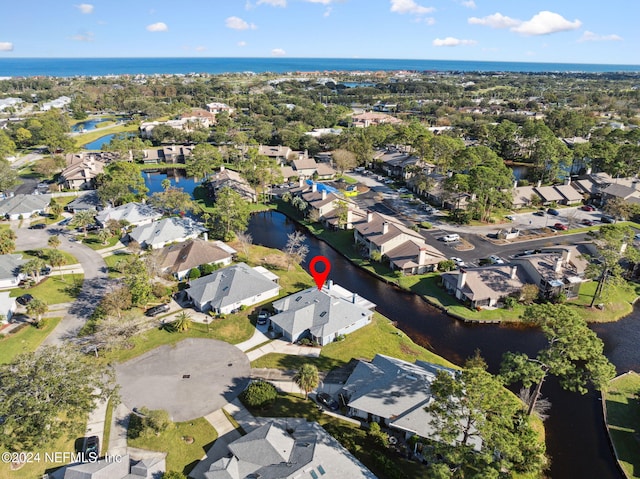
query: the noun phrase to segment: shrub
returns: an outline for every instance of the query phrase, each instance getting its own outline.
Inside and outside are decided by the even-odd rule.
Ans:
[[[152,293],[156,298],[161,299],[168,295],[169,294],[169,290],[166,286],[159,282],[154,282],[152,285]]]
[[[450,271],[455,269],[456,265],[454,261],[452,260],[444,260],[438,263],[438,270],[441,271]]]
[[[186,477],[183,473],[176,471],[171,470],[164,473],[162,476],[163,479],[186,479]]]
[[[212,273],[215,270],[214,265],[210,264],[201,264],[199,268],[202,275],[208,275]]]
[[[380,425],[376,422],[371,422],[369,426],[369,430],[367,434],[372,441],[375,446],[380,449],[385,449],[387,445],[388,441],[388,435],[381,430]]]
[[[139,437],[146,437],[157,436],[162,432],[170,429],[174,427],[174,424],[171,420],[169,414],[166,410],[149,410],[146,406],[139,409],[138,414],[130,414],[129,433],[130,437],[134,438]]]
[[[192,268],[188,273],[188,278],[191,279],[196,279],[200,277],[201,277],[201,273],[199,269],[197,268]]]
[[[382,257],[381,253],[378,251],[373,251],[370,256],[370,258],[372,261],[379,262],[381,261]]]
[[[278,395],[276,387],[272,384],[266,381],[258,380],[250,383],[248,387],[241,393],[240,398],[244,404],[250,407],[263,409],[270,406],[274,402]]]
[[[426,221],[422,221],[419,226],[425,229],[430,229],[432,228],[432,224],[431,223]]]
[[[517,303],[518,302],[516,298],[509,296],[504,299],[504,305],[505,309],[509,309],[510,310],[514,308]]]

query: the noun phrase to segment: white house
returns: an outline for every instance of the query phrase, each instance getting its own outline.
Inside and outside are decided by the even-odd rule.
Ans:
[[[8,322],[16,311],[17,307],[16,303],[15,298],[11,297],[9,291],[0,291],[0,324]]]
[[[227,314],[243,306],[251,306],[268,300],[277,296],[281,288],[272,278],[276,275],[267,275],[256,268],[251,268],[244,262],[215,271],[209,275],[190,281],[190,287],[184,291],[193,302],[195,307],[201,311],[213,311],[218,313]]]
[[[22,255],[18,254],[6,254],[4,255],[0,255],[0,288],[12,288],[18,286],[19,282],[24,278],[23,274],[19,272],[21,266],[27,262],[26,260],[22,259]]]
[[[189,218],[184,218],[172,217],[139,226],[129,233],[129,239],[138,242],[144,248],[156,249],[161,248],[167,244],[175,242],[183,242],[197,237],[207,230],[202,225]]]
[[[150,206],[140,203],[128,203],[117,207],[104,209],[96,217],[97,222],[104,227],[109,220],[123,220],[131,225],[138,226],[148,224],[160,219],[162,214]]]
[[[52,196],[48,194],[40,195],[31,195],[19,194],[0,201],[0,216],[4,216],[10,220],[17,220],[21,218],[29,218],[40,213],[44,212],[49,205]]]
[[[315,287],[296,293],[274,302],[273,307],[277,314],[271,317],[271,324],[274,330],[281,333],[286,340],[294,342],[306,337],[311,339],[322,346],[330,343],[340,336],[348,334],[370,323],[375,305],[369,301],[329,281],[321,290]]]

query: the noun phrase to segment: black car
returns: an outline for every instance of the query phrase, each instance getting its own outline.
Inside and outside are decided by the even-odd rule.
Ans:
[[[545,212],[542,210],[537,210],[539,211],[535,211],[533,214],[537,216],[545,216]]]
[[[146,316],[153,317],[158,315],[159,314],[167,312],[170,310],[170,306],[167,304],[160,304],[162,305],[155,306],[148,309],[145,313]]]
[[[47,227],[48,226],[44,223],[38,223],[36,224],[30,225],[29,229],[43,229]]]
[[[615,222],[615,218],[613,216],[603,215],[600,220],[603,224],[604,223],[610,224]]]
[[[559,216],[560,213],[555,209],[551,208],[550,207],[547,211],[548,214],[554,216]]]
[[[90,461],[94,461],[98,459],[100,455],[99,444],[99,438],[96,436],[90,436],[92,437],[85,438],[83,450],[85,460]]]
[[[29,294],[25,294],[20,296],[16,299],[16,301],[17,303],[24,306],[31,302],[33,300],[33,296]]]
[[[319,392],[316,396],[316,401],[323,406],[333,411],[337,411],[339,408],[339,404],[327,393],[323,392]]]

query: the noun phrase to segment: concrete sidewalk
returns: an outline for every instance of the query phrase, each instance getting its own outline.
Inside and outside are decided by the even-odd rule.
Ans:
[[[263,346],[247,353],[247,357],[252,361],[260,357],[270,353],[277,353],[310,357],[319,357],[322,348],[316,347],[302,346],[290,343],[281,339],[277,340],[274,340]]]
[[[101,449],[104,442],[104,431],[108,400],[104,400],[97,403],[95,408],[88,414],[87,425],[85,436],[87,437],[94,436],[98,436],[100,442],[99,442]]]
[[[259,345],[272,340],[267,336],[268,328],[268,324],[263,325],[257,325],[254,332],[253,336],[248,340],[243,342],[235,345],[242,351],[245,352]]]

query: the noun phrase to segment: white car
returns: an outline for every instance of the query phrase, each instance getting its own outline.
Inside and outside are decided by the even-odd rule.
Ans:
[[[511,221],[515,221],[516,217],[513,215],[506,215],[505,218]]]
[[[493,265],[494,264],[503,264],[505,263],[503,259],[498,256],[494,255],[491,255],[489,258]]]
[[[461,258],[457,257],[451,257],[450,260],[454,262],[458,267],[464,267],[465,265],[464,261]]]
[[[442,241],[447,242],[453,242],[461,240],[459,235],[454,233],[455,234],[449,234],[443,237],[442,236]]]

